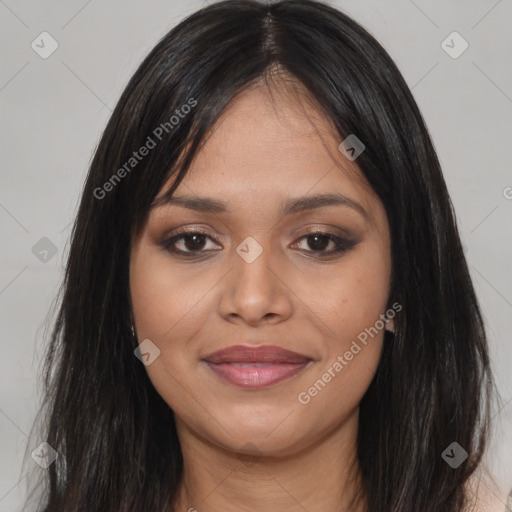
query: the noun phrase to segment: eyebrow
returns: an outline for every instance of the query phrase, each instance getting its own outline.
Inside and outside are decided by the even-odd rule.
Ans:
[[[284,216],[328,206],[342,206],[351,208],[359,213],[368,220],[369,216],[367,211],[357,202],[341,194],[335,193],[320,194],[289,199],[282,205],[281,215]],[[210,197],[201,197],[182,195],[169,198],[165,196],[155,199],[151,207],[154,208],[165,205],[175,205],[203,213],[211,213],[216,214],[231,213],[226,203]]]

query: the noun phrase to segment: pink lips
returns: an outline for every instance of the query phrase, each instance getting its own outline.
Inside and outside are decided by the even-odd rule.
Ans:
[[[296,374],[308,365],[311,359],[298,353],[273,345],[267,345],[256,347],[237,345],[220,350],[207,356],[203,359],[213,371],[221,378],[233,384],[243,387],[258,388],[278,383]]]

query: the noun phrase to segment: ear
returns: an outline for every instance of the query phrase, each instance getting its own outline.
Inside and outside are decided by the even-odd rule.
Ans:
[[[394,332],[394,321],[393,319],[389,319],[388,323],[387,321],[386,324],[385,329],[389,331]]]

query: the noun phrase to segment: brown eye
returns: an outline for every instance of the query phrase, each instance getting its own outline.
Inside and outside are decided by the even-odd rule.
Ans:
[[[355,241],[344,239],[330,233],[324,232],[312,232],[301,238],[302,241],[306,241],[307,248],[300,249],[306,252],[319,254],[318,256],[323,257],[348,251],[356,245]],[[329,250],[325,250],[330,247],[332,248]]]
[[[166,250],[170,252],[186,256],[193,256],[209,252],[216,249],[207,247],[209,241],[214,241],[214,239],[208,235],[200,231],[186,231],[176,234],[162,243],[162,247]]]

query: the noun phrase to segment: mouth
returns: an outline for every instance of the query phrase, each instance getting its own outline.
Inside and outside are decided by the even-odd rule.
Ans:
[[[305,369],[312,361],[310,357],[276,346],[270,345],[255,347],[244,345],[237,345],[213,353],[203,359],[209,368],[219,377],[228,383],[247,388],[259,388],[273,385],[288,379]]]

